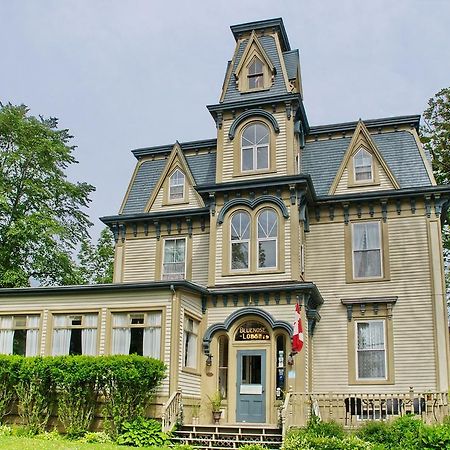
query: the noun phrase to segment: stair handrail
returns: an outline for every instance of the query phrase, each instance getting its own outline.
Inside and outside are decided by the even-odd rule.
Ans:
[[[176,423],[182,421],[183,408],[182,401],[182,393],[181,389],[176,390],[178,391],[173,392],[163,407],[162,416],[162,430],[165,432],[170,431],[174,427]]]
[[[289,415],[292,415],[292,412],[288,413],[291,405],[292,389],[291,387],[286,394],[283,405],[281,409],[281,416],[282,434],[283,440],[291,424],[290,425]]]

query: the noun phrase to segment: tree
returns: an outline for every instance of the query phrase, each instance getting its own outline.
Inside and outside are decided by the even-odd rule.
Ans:
[[[103,228],[96,246],[92,244],[86,238],[81,244],[81,249],[78,255],[79,264],[77,284],[92,284],[111,283],[113,278],[114,243],[112,232],[107,228]]]
[[[82,182],[73,183],[68,180],[65,171],[71,165],[77,163],[73,155],[74,146],[68,145],[72,137],[66,129],[58,129],[58,121],[54,118],[34,117],[28,114],[27,106],[0,105],[0,287],[13,287],[28,286],[32,278],[44,285],[61,284],[73,284],[77,278],[77,268],[71,257],[77,244],[88,237],[88,228],[91,224],[84,209],[90,201],[88,196],[95,189],[92,185]]]

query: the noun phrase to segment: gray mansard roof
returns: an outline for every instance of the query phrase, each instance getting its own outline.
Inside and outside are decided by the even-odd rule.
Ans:
[[[314,141],[308,141],[302,151],[301,164],[303,174],[310,175],[314,186],[316,195],[320,197],[326,196],[340,167],[341,162],[350,143],[352,136],[341,138],[323,139],[323,135],[331,131],[353,131],[356,127],[356,122],[340,124],[312,127],[310,135],[317,135],[318,139]],[[372,134],[371,136],[380,153],[398,182],[401,189],[431,186],[432,184],[413,135],[407,131],[395,131],[386,133]],[[132,150],[137,159],[154,155],[156,159],[146,159],[139,165],[138,170],[130,189],[122,214],[135,214],[144,213],[145,207],[167,163],[167,159],[158,157],[169,154],[173,145],[162,146]],[[216,163],[216,139],[181,143],[180,147],[185,154],[186,160],[197,185],[210,185],[215,183]],[[388,124],[403,123],[411,118],[418,122],[418,116],[406,116],[408,117],[390,118],[364,122],[368,125],[375,126]],[[204,150],[197,154],[194,150]],[[208,153],[203,152],[208,148]]]

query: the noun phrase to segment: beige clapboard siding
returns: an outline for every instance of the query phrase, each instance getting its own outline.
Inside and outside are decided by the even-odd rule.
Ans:
[[[276,140],[276,149],[270,149],[270,151],[276,151],[276,170],[278,176],[287,174],[287,154],[286,117],[284,113],[273,113],[279,125],[280,130],[278,134],[275,134]],[[223,127],[224,138],[223,153],[223,165],[222,178],[223,182],[234,181],[237,177],[233,177],[234,167],[234,142],[229,139],[228,135],[233,119],[224,121]],[[262,174],[246,175],[244,179],[249,179],[265,177],[270,177],[274,175],[272,172],[267,174]],[[239,136],[235,135],[235,139],[239,139]]]
[[[179,357],[179,384],[184,395],[194,395],[199,396],[201,391],[201,374],[194,374],[183,371],[183,341],[184,315],[186,314],[190,315],[194,318],[200,319],[202,315],[201,304],[200,300],[183,295],[181,297],[181,309],[180,332],[180,349],[181,349]],[[200,346],[201,336],[199,332],[198,339],[198,343],[197,354],[199,363],[201,359],[201,344]]]
[[[410,386],[420,390],[435,389],[436,383],[431,290],[428,257],[428,246],[425,216],[391,218],[388,223],[391,280],[383,282],[353,283],[345,284],[344,223],[326,223],[311,225],[311,232],[306,236],[307,242],[307,279],[316,283],[325,301],[320,312],[323,320],[316,327],[314,339],[313,372],[313,389],[317,391],[362,390],[366,391],[387,392],[402,390],[408,390]],[[356,298],[366,296],[398,296],[398,301],[393,310],[395,385],[367,386],[348,386],[347,353],[347,321],[345,307],[340,303],[341,298]],[[409,244],[415,242],[414,247]]]
[[[167,211],[187,209],[197,208],[204,207],[204,206],[195,193],[191,185],[189,184],[186,190],[186,202],[180,203],[168,204],[164,204],[164,191],[165,187],[164,185],[160,188],[153,204],[151,207],[149,212],[157,212],[162,210]]]
[[[335,191],[335,195],[343,194],[351,192],[362,192],[384,190],[390,189],[394,189],[393,185],[383,168],[378,165],[379,175],[379,180],[380,184],[375,186],[356,186],[348,187],[348,168],[345,168],[341,178]]]
[[[156,238],[140,238],[138,239],[134,239],[126,240],[124,250],[123,282],[144,281],[155,281],[155,276]]]
[[[287,305],[265,305],[262,301],[262,305],[254,306],[256,305],[250,305],[253,307],[258,308],[267,312],[272,316],[274,320],[280,321],[284,321],[289,323],[293,322],[294,316],[294,303]],[[207,325],[208,327],[216,323],[223,323],[229,315],[238,310],[247,308],[245,307],[236,308],[231,304],[227,307],[209,307],[207,310]]]
[[[224,226],[229,226],[229,222],[227,220],[217,228],[216,243],[216,258],[215,265],[216,275],[215,279],[217,285],[235,283],[241,283],[259,281],[282,281],[291,279],[291,270],[290,227],[289,220],[281,219],[280,225],[284,223],[284,227],[280,226],[280,233],[284,233],[284,272],[280,273],[263,273],[265,272],[247,275],[237,275],[223,276],[223,266],[222,262],[224,252],[230,251],[229,243],[224,242],[223,235]],[[251,247],[250,252],[254,251]]]
[[[194,234],[192,240],[193,238],[192,247],[192,281],[199,284],[206,286],[208,282],[209,262],[209,233],[206,232],[202,234]]]

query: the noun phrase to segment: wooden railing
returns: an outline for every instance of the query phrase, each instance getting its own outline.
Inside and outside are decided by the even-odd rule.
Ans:
[[[449,396],[447,392],[416,392],[412,389],[407,392],[384,394],[350,393],[308,393],[288,392],[281,413],[283,435],[292,427],[298,427],[305,426],[312,414],[324,421],[333,420],[347,427],[356,427],[368,420],[390,420],[409,414],[419,417],[426,423],[442,422],[445,416],[449,415]]]
[[[183,413],[182,396],[181,390],[178,390],[171,395],[166,403],[163,408],[162,417],[162,430],[165,432],[170,431],[174,427],[177,422],[181,422]]]

